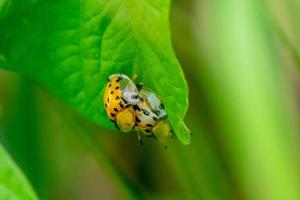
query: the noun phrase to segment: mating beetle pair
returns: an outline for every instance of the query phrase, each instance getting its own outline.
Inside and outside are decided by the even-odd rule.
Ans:
[[[139,140],[141,141],[140,132],[147,136],[152,137],[163,143],[172,137],[172,129],[167,119],[167,114],[161,101],[157,95],[152,91],[140,85],[136,85],[129,77],[123,74],[113,74],[108,79],[108,83],[106,86],[104,93],[104,103],[107,114],[111,121],[115,123],[116,127],[123,132],[130,132],[133,128],[137,130]]]

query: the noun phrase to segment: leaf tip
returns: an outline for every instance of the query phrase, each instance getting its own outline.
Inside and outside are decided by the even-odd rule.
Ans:
[[[191,133],[189,129],[187,127],[183,121],[179,124],[179,126],[176,133],[175,134],[178,139],[181,143],[185,145],[189,145],[191,140]]]

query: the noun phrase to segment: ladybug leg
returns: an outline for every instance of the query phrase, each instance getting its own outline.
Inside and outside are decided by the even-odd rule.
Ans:
[[[140,132],[137,130],[138,139],[141,146],[143,146],[143,143]]]
[[[114,123],[114,124],[118,131],[121,132],[115,120]]]
[[[175,137],[174,131],[172,129],[170,132],[170,137],[171,139]]]
[[[151,130],[151,135],[156,141],[157,139],[155,135],[154,135],[152,131]]]

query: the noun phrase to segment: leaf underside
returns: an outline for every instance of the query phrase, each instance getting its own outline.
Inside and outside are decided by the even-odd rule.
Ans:
[[[74,107],[91,120],[105,127],[113,128],[113,124],[107,119],[102,100],[103,92],[108,76],[114,73],[123,73],[131,77],[135,74],[139,75],[137,82],[142,82],[146,86],[157,92],[165,104],[168,116],[177,138],[184,144],[188,144],[190,140],[190,135],[183,121],[188,105],[188,89],[180,66],[172,49],[168,19],[170,0],[41,0],[37,1],[25,0],[18,4],[16,0],[11,3],[8,14],[0,22],[0,67],[26,74],[43,85],[56,95],[68,102]]]

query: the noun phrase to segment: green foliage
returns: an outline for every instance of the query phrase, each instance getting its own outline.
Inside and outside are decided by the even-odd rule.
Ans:
[[[269,20],[268,11],[264,1],[257,0],[251,1],[226,0],[221,3],[217,1],[213,1],[210,11],[210,19],[209,28],[211,32],[212,49],[207,49],[212,50],[215,59],[210,59],[210,67],[206,68],[208,76],[202,79],[212,84],[207,87],[212,109],[216,117],[221,138],[228,150],[231,169],[236,173],[236,178],[245,196],[249,199],[300,199],[296,158],[292,149],[295,132],[291,112],[287,106],[288,102],[286,96],[291,95],[284,90],[286,83],[282,76],[283,72],[272,38],[272,27]]]
[[[6,105],[3,115],[3,134],[1,138],[3,139],[3,144],[14,160],[28,178],[35,189],[36,193],[41,196],[44,186],[43,182],[46,172],[41,163],[43,162],[43,151],[41,147],[39,120],[36,97],[31,81],[25,78],[21,78],[19,79],[14,79],[15,84],[10,90],[9,100]]]
[[[4,56],[0,61],[1,67],[25,74],[32,78],[69,103],[91,120],[105,127],[113,127],[106,116],[102,100],[103,90],[109,75],[115,73],[124,73],[130,76],[138,75],[138,81],[158,92],[166,106],[172,126],[178,139],[184,144],[188,144],[190,140],[189,132],[182,121],[188,106],[187,96],[188,92],[187,85],[180,67],[172,49],[168,21],[170,0],[101,0],[97,1],[91,0],[84,1],[76,0],[43,0],[35,2],[28,0],[24,0],[20,2],[15,0],[12,4],[9,12],[0,22],[0,54]]]
[[[300,77],[296,67],[299,63],[299,27],[296,23],[300,16],[297,10],[298,0],[267,1],[253,0],[240,1],[236,0],[174,0],[171,19],[173,29],[172,34],[176,52],[184,66],[190,88],[190,108],[186,118],[187,124],[194,132],[192,142],[189,146],[173,143],[166,149],[154,140],[145,138],[143,147],[139,146],[135,134],[105,134],[114,132],[85,120],[82,115],[104,127],[110,127],[102,108],[102,91],[107,74],[123,71],[131,76],[136,72],[139,76],[138,81],[154,89],[162,96],[167,108],[171,114],[173,124],[181,121],[186,109],[186,85],[170,44],[168,21],[169,0],[113,0],[108,4],[102,0],[73,1],[55,0],[0,0],[0,67],[26,74],[84,113],[78,115],[61,101],[52,97],[38,87],[32,87],[30,82],[22,81],[18,84],[7,77],[8,72],[0,73],[0,112],[0,139],[31,182],[40,199],[202,199],[300,200],[299,181],[299,128],[294,125],[299,121],[298,88]],[[184,124],[177,126],[177,135],[185,144],[189,139],[180,130]],[[0,190],[16,195],[0,185]],[[0,170],[0,177],[9,174]]]
[[[33,191],[30,185],[22,173],[19,169],[9,157],[6,151],[2,148],[4,147],[0,146],[0,199],[23,200],[36,200],[38,199],[36,195]]]

